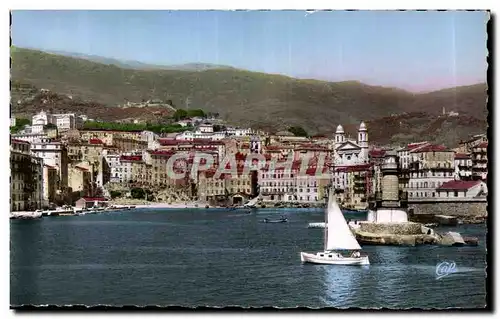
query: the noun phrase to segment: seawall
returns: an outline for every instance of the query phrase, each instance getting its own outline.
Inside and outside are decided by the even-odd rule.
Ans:
[[[487,217],[488,213],[487,211],[488,205],[487,201],[468,201],[470,202],[462,201],[451,201],[447,202],[409,202],[408,205],[410,216],[412,211],[416,215],[422,214],[437,215],[444,215],[460,217]]]

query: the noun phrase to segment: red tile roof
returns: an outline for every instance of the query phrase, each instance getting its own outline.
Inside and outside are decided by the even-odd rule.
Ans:
[[[482,142],[480,143],[476,146],[474,147],[483,148],[487,148],[488,146],[488,142]]]
[[[416,143],[411,143],[407,144],[407,146],[408,150],[412,150],[416,148],[420,147],[424,145],[429,144],[428,142],[414,142]]]
[[[25,144],[31,144],[27,141],[26,141],[18,139],[12,139],[11,137],[11,142]]]
[[[175,151],[167,150],[148,150],[148,152],[152,155],[167,156],[171,156],[177,153]]]
[[[334,167],[334,171],[337,172],[354,172],[367,171],[371,169],[372,165],[373,164],[367,163],[369,164],[364,164],[345,166],[340,166]]]
[[[95,138],[91,138],[90,140],[89,138],[89,144],[104,144],[102,140],[100,139]]]
[[[144,130],[129,130],[125,131],[112,129],[96,128],[84,128],[80,129],[80,130],[88,132],[97,131],[95,132],[100,132],[119,133],[130,133],[137,134],[142,132]]]
[[[75,168],[80,170],[83,171],[90,171],[88,169],[83,167],[77,166],[75,166]]]
[[[429,144],[414,150],[415,153],[430,152],[447,152],[452,151],[443,145],[439,145]]]
[[[198,145],[225,145],[225,143],[221,141],[206,139],[193,139],[193,144]]]
[[[455,159],[469,159],[471,158],[469,154],[460,153],[456,153],[455,155]]]
[[[455,180],[447,182],[446,182],[441,185],[437,190],[467,190],[479,184],[482,181],[470,181]]]
[[[107,199],[103,197],[83,197],[81,198],[88,202],[89,201],[107,201]]]
[[[129,156],[127,155],[123,155],[120,157],[120,161],[142,161],[142,156],[140,155],[133,155]]]
[[[382,149],[373,149],[369,151],[369,156],[372,157],[384,157],[386,153],[386,150]]]

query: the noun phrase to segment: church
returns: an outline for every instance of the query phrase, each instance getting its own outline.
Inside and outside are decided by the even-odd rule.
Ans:
[[[371,192],[369,155],[367,127],[365,123],[361,122],[358,131],[357,140],[348,139],[342,126],[338,125],[335,133],[333,147],[333,154],[334,166],[332,172],[332,182],[333,186],[336,190],[338,202],[344,207],[356,209],[365,209],[367,206],[367,195]]]
[[[335,134],[334,147],[334,162],[335,166],[346,166],[367,164],[369,161],[368,136],[367,128],[365,123],[361,121],[358,131],[357,140],[346,139],[346,136],[342,125],[338,125]]]

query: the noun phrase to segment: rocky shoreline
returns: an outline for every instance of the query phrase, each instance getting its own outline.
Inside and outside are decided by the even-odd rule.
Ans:
[[[479,242],[478,238],[472,237],[463,237],[458,233],[454,232],[438,233],[434,229],[427,227],[422,224],[413,222],[395,224],[393,223],[382,224],[365,222],[360,222],[358,227],[350,227],[353,233],[360,244],[365,245],[385,245],[406,246],[429,245],[454,246],[462,246],[467,245],[476,246]]]

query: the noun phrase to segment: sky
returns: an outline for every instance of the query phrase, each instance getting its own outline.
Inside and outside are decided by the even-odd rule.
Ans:
[[[13,11],[11,33],[13,46],[80,53],[160,65],[174,65],[188,63],[208,63],[226,65],[247,70],[332,81],[360,81],[367,84],[395,87],[415,92],[427,91],[456,86],[485,82],[487,69],[486,24],[489,15],[485,12],[457,11],[430,12],[422,11],[318,11],[311,13],[303,11]]]

